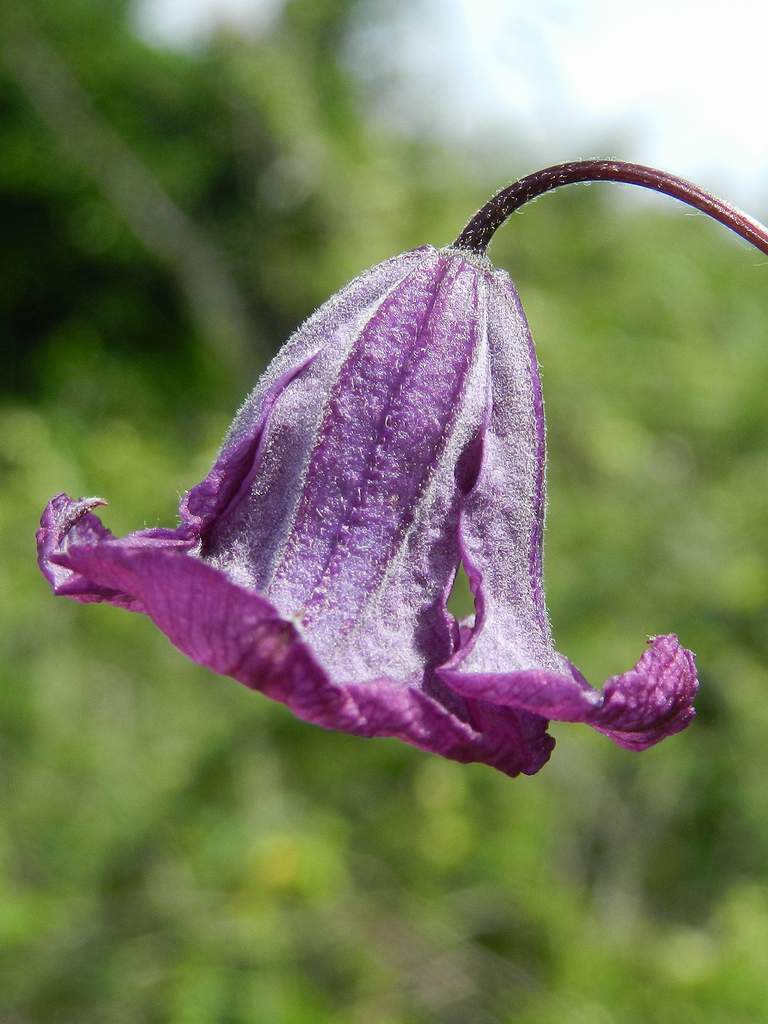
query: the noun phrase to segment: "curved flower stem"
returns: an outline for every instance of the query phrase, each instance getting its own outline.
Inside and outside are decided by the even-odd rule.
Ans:
[[[452,245],[482,255],[496,230],[516,211],[526,203],[547,192],[568,184],[598,181],[608,181],[635,185],[669,195],[695,208],[723,224],[768,255],[768,228],[739,209],[707,192],[696,185],[670,174],[647,166],[611,160],[587,160],[554,165],[526,176],[497,193],[475,214]]]

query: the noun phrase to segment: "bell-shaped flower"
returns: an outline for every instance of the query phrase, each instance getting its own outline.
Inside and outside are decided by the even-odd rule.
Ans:
[[[671,635],[654,637],[635,667],[595,690],[553,645],[542,586],[542,535],[545,506],[545,426],[537,358],[518,295],[507,274],[464,249],[424,247],[389,260],[357,278],[316,312],[283,347],[238,413],[210,474],[184,497],[177,529],[149,529],[115,539],[92,511],[102,500],[55,497],[46,508],[38,535],[40,566],[56,593],[84,602],[103,601],[146,614],[190,658],[288,705],[295,714],[318,725],[366,736],[391,736],[459,761],[485,762],[511,775],[537,772],[555,744],[547,732],[548,720],[587,723],[622,746],[640,751],[690,723],[697,682],[693,656]],[[460,564],[469,576],[477,614],[469,621],[457,622],[446,606]]]

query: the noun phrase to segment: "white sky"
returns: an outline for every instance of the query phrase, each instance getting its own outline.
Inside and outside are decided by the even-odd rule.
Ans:
[[[525,150],[526,166],[594,155],[608,155],[650,163],[691,178],[761,215],[768,207],[768,148],[765,53],[768,36],[768,5],[760,0],[642,0],[578,0],[538,0],[535,11],[521,0],[408,0],[400,4],[369,0],[347,59],[369,85],[381,84],[377,115],[401,129],[437,132],[466,141],[493,138],[497,152]],[[220,20],[258,33],[278,11],[281,0],[137,0],[137,20],[143,35],[168,45],[194,44]]]

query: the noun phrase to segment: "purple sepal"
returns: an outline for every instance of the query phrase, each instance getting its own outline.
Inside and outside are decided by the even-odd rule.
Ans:
[[[546,723],[540,717],[494,707],[482,700],[467,700],[465,721],[419,687],[406,681],[382,678],[361,683],[332,681],[292,622],[286,621],[266,599],[230,581],[224,574],[179,550],[180,544],[148,545],[144,536],[135,545],[127,538],[115,541],[103,526],[87,528],[101,538],[90,544],[82,533],[76,543],[71,533],[66,552],[55,553],[54,570],[64,561],[71,579],[88,580],[89,596],[62,591],[81,600],[103,600],[146,613],[181,651],[193,660],[287,705],[298,717],[328,729],[338,729],[366,737],[393,736],[420,748],[463,762],[483,761],[510,775],[535,773],[547,760],[554,743],[546,733]],[[60,515],[81,522],[88,502],[70,502],[65,511],[61,494],[54,501]],[[54,514],[50,505],[45,515]]]
[[[461,762],[480,761],[512,775],[539,771],[555,744],[547,732],[548,719],[587,723],[629,749],[642,749],[687,726],[697,685],[693,656],[671,636],[656,637],[635,668],[610,680],[599,694],[553,646],[542,586],[542,538],[545,501],[545,426],[537,361],[524,313],[510,279],[485,261],[452,249],[423,248],[385,262],[363,274],[325,304],[284,346],[239,412],[211,471],[182,501],[177,529],[150,529],[115,538],[92,511],[104,501],[56,496],[45,510],[37,536],[40,568],[56,593],[84,602],[103,601],[148,615],[179,649],[195,661],[288,705],[297,716],[322,726],[366,736],[391,736]],[[458,624],[445,604],[461,562],[475,595],[476,616]]]
[[[569,675],[540,670],[531,670],[508,673],[468,673],[449,668],[439,670],[439,677],[456,692],[467,698],[481,697],[493,704],[525,711],[551,720],[589,724],[621,746],[633,750],[643,750],[684,729],[696,714],[691,704],[698,688],[694,656],[680,645],[676,635],[651,637],[649,646],[633,669],[609,679],[601,692],[593,690],[574,666]]]

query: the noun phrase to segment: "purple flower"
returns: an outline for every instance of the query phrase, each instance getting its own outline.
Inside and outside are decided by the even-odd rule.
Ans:
[[[321,308],[284,346],[239,412],[210,474],[184,497],[177,529],[149,529],[115,539],[91,511],[103,501],[56,496],[45,510],[38,536],[40,566],[55,592],[83,602],[103,601],[146,614],[190,658],[286,704],[302,719],[365,736],[391,736],[462,762],[481,761],[512,775],[536,772],[546,761],[555,742],[547,733],[548,719],[587,723],[622,746],[640,751],[689,724],[697,682],[693,656],[671,635],[654,637],[635,667],[595,690],[553,645],[542,587],[541,552],[545,502],[545,428],[537,360],[523,310],[509,277],[482,257],[457,249],[424,247],[384,262],[356,279]],[[445,605],[460,563],[468,574],[477,610],[473,619],[457,623]]]

